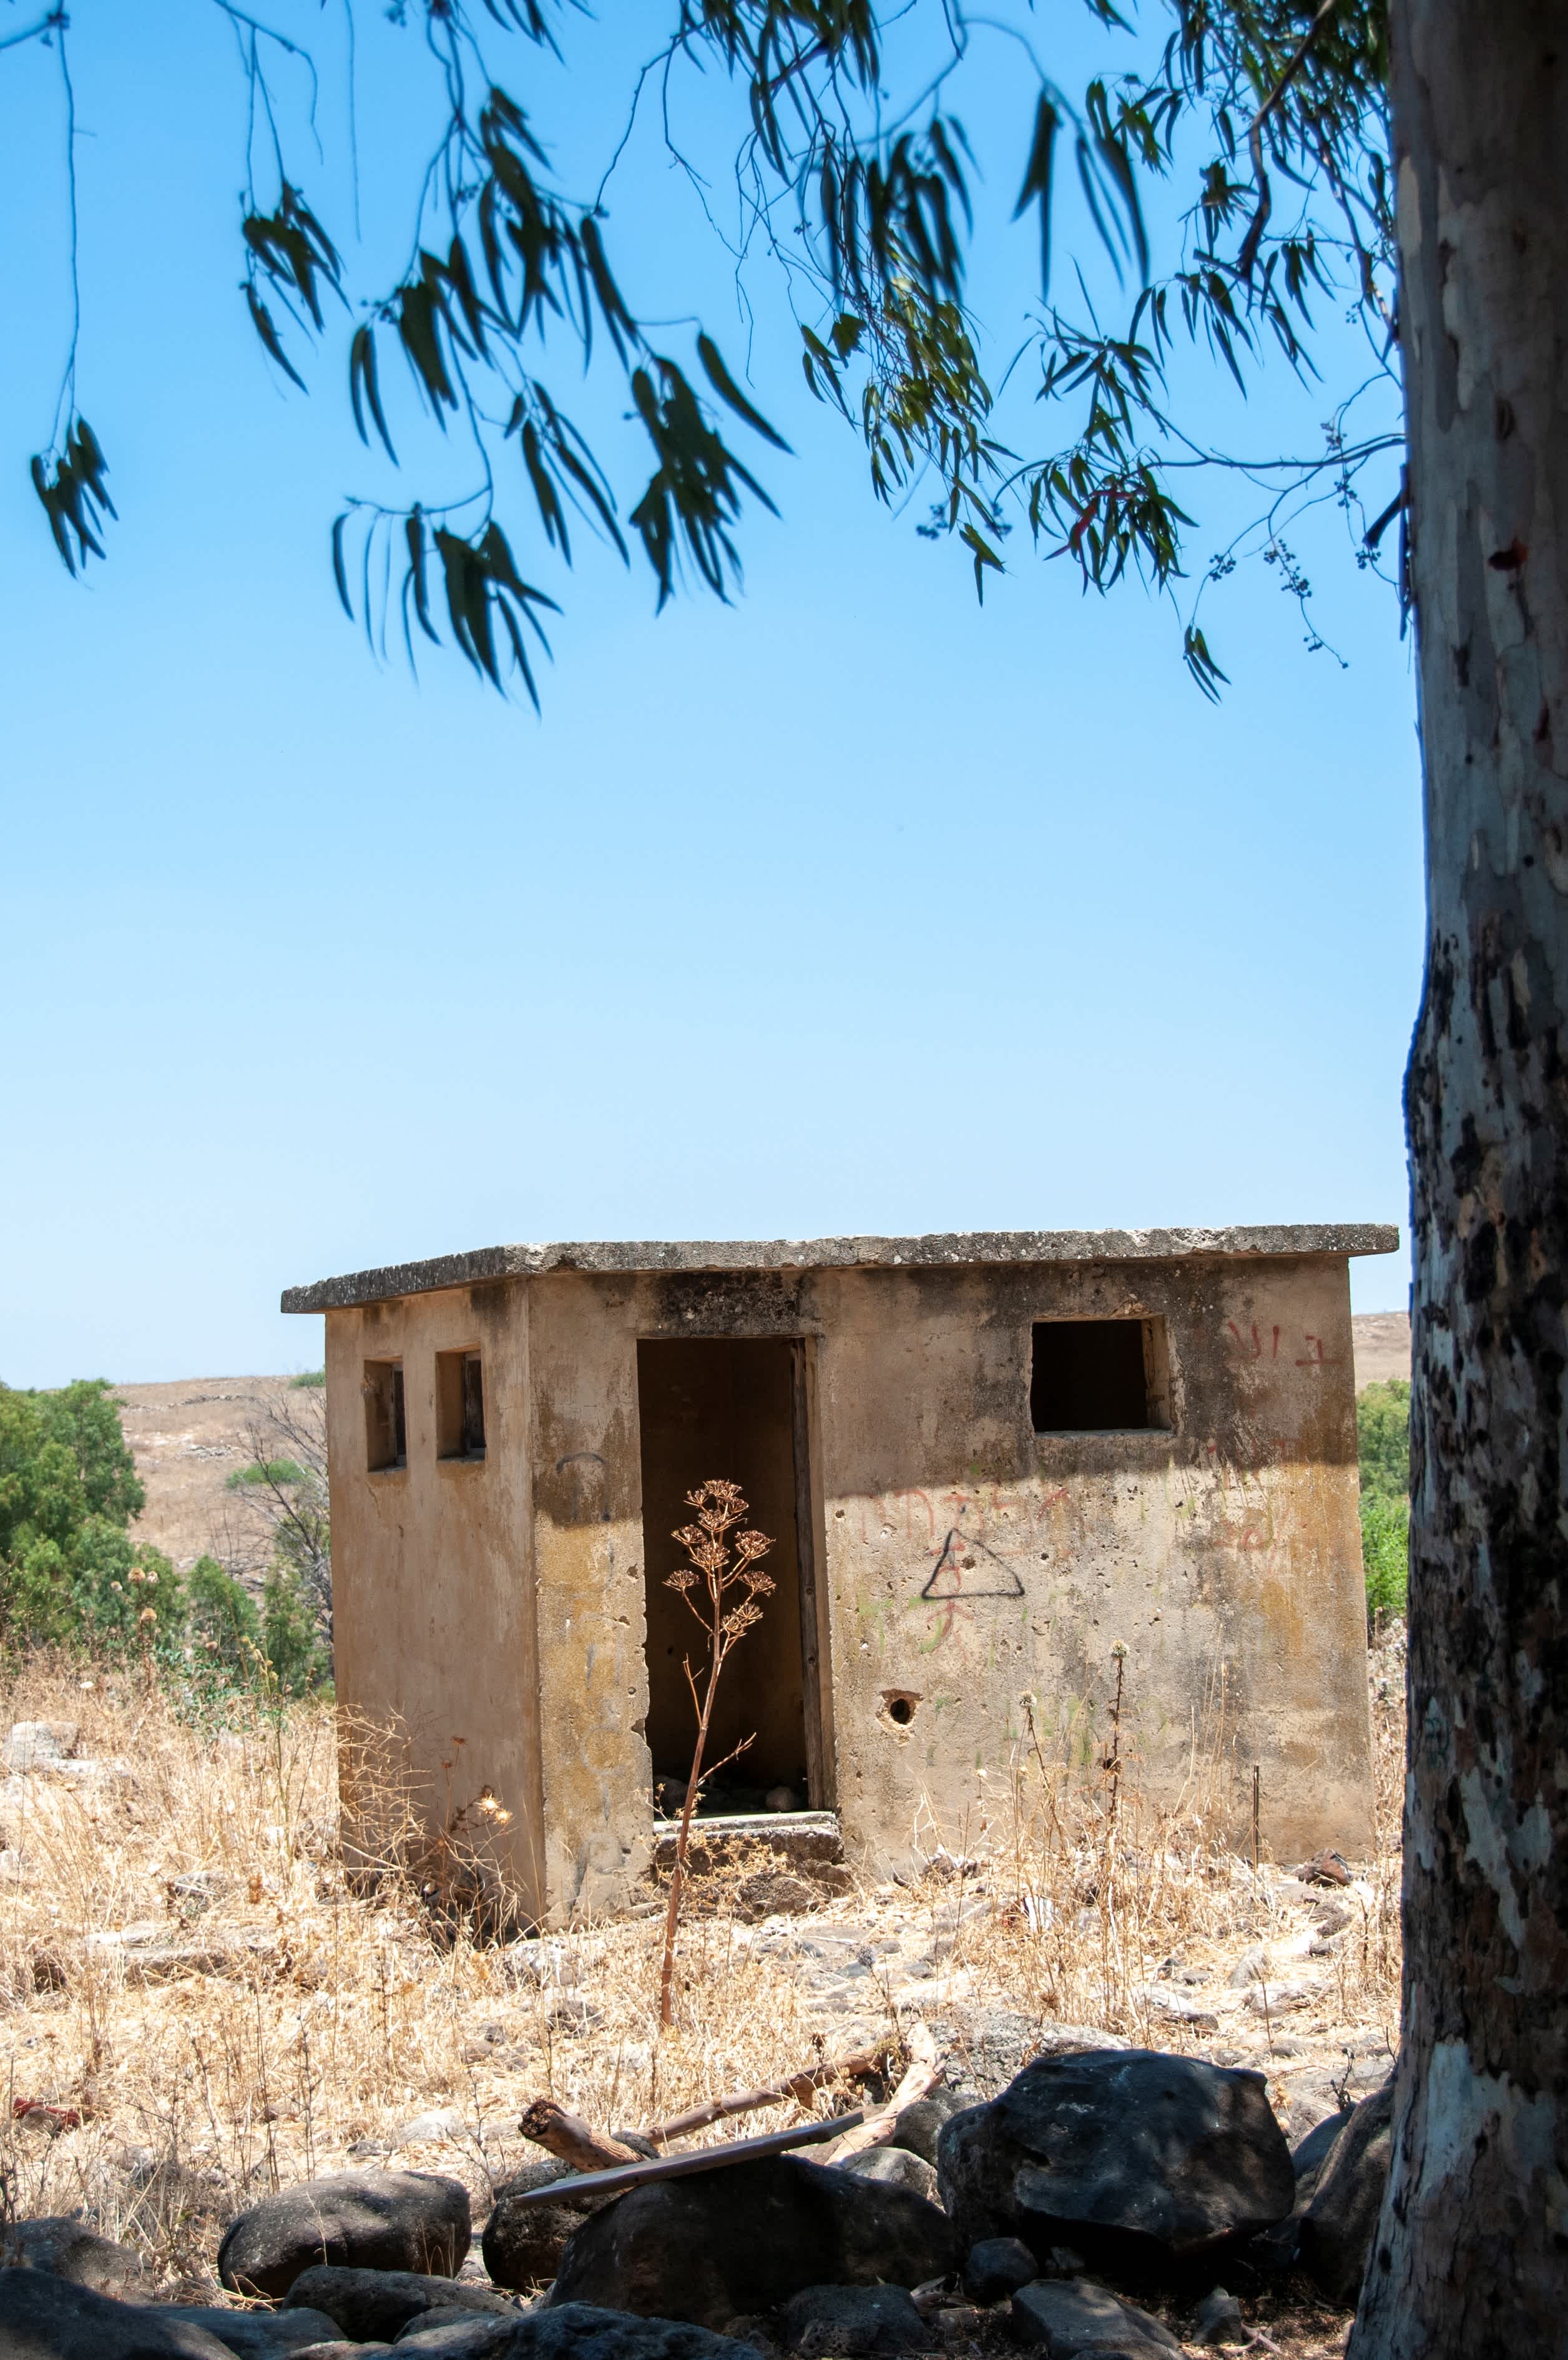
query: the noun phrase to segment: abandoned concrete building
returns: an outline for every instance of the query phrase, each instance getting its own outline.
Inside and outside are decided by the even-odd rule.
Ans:
[[[284,1311],[325,1313],[337,1696],[356,1715],[402,1725],[434,1820],[488,1793],[503,1866],[541,1920],[631,1901],[655,1843],[657,1783],[689,1768],[694,1718],[682,1662],[696,1633],[667,1587],[688,1491],[715,1475],[741,1484],[778,1587],[725,1673],[710,1761],[751,1741],[719,1775],[707,1807],[758,1813],[769,1790],[835,1818],[848,1858],[872,1868],[907,1862],[916,1846],[976,1847],[1005,1813],[1011,1769],[1027,1742],[1067,1762],[1093,1747],[1121,1648],[1131,1760],[1146,1791],[1174,1800],[1200,1756],[1222,1759],[1231,1827],[1249,1830],[1256,1765],[1264,1842],[1282,1860],[1327,1844],[1364,1856],[1373,1830],[1347,1258],[1395,1250],[1393,1229],[1324,1226],[710,1244],[569,1244],[498,1248],[334,1279],[285,1293]]]

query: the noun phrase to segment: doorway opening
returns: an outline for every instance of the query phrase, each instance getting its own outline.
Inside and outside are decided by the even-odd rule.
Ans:
[[[703,1784],[703,1815],[826,1806],[806,1433],[805,1343],[798,1339],[680,1338],[639,1342],[638,1360],[649,1701],[646,1734],[661,1809],[678,1812],[696,1738],[696,1713],[684,1665],[688,1657],[701,1693],[708,1657],[701,1628],[666,1578],[688,1560],[671,1535],[693,1520],[685,1495],[712,1477],[735,1480],[749,1504],[745,1524],[768,1535],[774,1544],[762,1563],[777,1587],[761,1601],[763,1618],[738,1642],[721,1675],[705,1760],[725,1765]]]

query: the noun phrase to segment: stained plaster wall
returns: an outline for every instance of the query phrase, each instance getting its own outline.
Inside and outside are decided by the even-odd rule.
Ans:
[[[433,1833],[465,1806],[464,1838],[490,1852],[531,1907],[543,1908],[538,1668],[532,1599],[527,1290],[499,1283],[328,1313],[326,1329],[329,1455],[334,1572],[334,1659],[343,1724],[345,1816],[373,1847],[379,1818],[370,1764],[378,1759],[395,1779],[410,1779],[414,1804]],[[482,1356],[488,1453],[483,1460],[436,1459],[435,1353],[477,1347]],[[402,1361],[408,1444],[406,1467],[367,1472],[362,1371],[367,1359]],[[486,1787],[510,1816],[502,1826],[474,1807]],[[366,1747],[363,1731],[388,1732]]]
[[[837,1801],[850,1852],[871,1864],[906,1857],[916,1832],[971,1842],[1000,1802],[1028,1696],[1046,1745],[1080,1748],[1122,1643],[1137,1775],[1155,1795],[1175,1797],[1198,1746],[1224,1746],[1234,1829],[1250,1815],[1251,1765],[1261,1765],[1263,1840],[1281,1858],[1332,1841],[1353,1856],[1370,1847],[1370,1774],[1347,1271],[1338,1256],[1099,1264],[547,1274],[328,1314],[328,1370],[341,1692],[371,1717],[405,1716],[432,1777],[461,1732],[463,1798],[488,1783],[513,1811],[509,1865],[551,1918],[624,1904],[647,1863],[652,1829],[635,1344],[640,1337],[788,1335],[812,1338],[812,1440],[827,1750],[821,1800]],[[1036,1437],[1027,1411],[1031,1326],[1041,1317],[1163,1317],[1169,1357],[1171,1431]],[[476,1343],[485,1351],[488,1455],[482,1469],[433,1461],[433,1352]],[[400,1357],[406,1371],[410,1465],[405,1474],[366,1476],[359,1384],[364,1359]]]
[[[1174,1800],[1199,1749],[1223,1749],[1234,1826],[1250,1815],[1251,1765],[1260,1765],[1263,1840],[1283,1858],[1327,1842],[1361,1853],[1370,1843],[1370,1773],[1347,1273],[1341,1257],[1138,1265],[546,1276],[529,1281],[534,1407],[536,1569],[547,1880],[553,1912],[616,1907],[646,1863],[651,1819],[635,1347],[639,1336],[803,1335],[814,1338],[814,1434],[831,1732],[826,1780],[851,1852],[871,1863],[905,1857],[918,1830],[971,1841],[1000,1798],[1028,1695],[1045,1744],[1081,1748],[1091,1703],[1103,1710],[1116,1643],[1124,1644],[1127,1710],[1140,1776],[1152,1793]],[[1036,1438],[1027,1414],[1030,1336],[1036,1318],[1105,1316],[1162,1317],[1170,1357],[1171,1431]],[[899,1697],[913,1707],[903,1727],[887,1709]]]
[[[840,1809],[847,1838],[872,1858],[906,1853],[918,1827],[970,1843],[1004,1803],[1005,1774],[1029,1696],[1043,1744],[1061,1754],[1083,1749],[1090,1702],[1103,1713],[1121,1643],[1136,1775],[1154,1796],[1174,1799],[1199,1750],[1223,1749],[1232,1829],[1250,1819],[1252,1765],[1260,1765],[1263,1841],[1284,1859],[1330,1841],[1354,1855],[1371,1847],[1371,1782],[1348,1287],[1343,1259],[839,1274],[818,1372]],[[1029,1334],[1036,1318],[1161,1317],[1169,1352],[1172,1430],[1036,1437],[1028,1415]],[[887,1710],[895,1696],[914,1706],[903,1727]]]

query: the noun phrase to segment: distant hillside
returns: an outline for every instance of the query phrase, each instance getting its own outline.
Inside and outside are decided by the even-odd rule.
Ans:
[[[226,1479],[258,1456],[251,1433],[263,1434],[269,1408],[290,1393],[291,1380],[284,1376],[244,1376],[183,1380],[166,1383],[117,1385],[114,1393],[122,1411],[122,1426],[148,1498],[144,1512],[132,1526],[134,1537],[152,1543],[185,1570],[203,1554],[212,1554],[236,1570],[263,1571],[266,1555],[252,1520],[242,1515]]]
[[[1356,1315],[1352,1318],[1356,1391],[1369,1383],[1394,1378],[1409,1380],[1411,1363],[1411,1339],[1409,1317],[1405,1312]]]

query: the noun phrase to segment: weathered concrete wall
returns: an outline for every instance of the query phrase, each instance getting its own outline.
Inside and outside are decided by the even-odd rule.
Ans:
[[[329,1379],[344,1694],[372,1715],[400,1710],[429,1730],[433,1764],[460,1732],[467,1788],[488,1781],[518,1813],[513,1861],[551,1917],[625,1901],[648,1859],[652,1820],[636,1348],[640,1337],[788,1336],[812,1338],[814,1535],[829,1692],[819,1801],[837,1801],[850,1850],[869,1862],[905,1857],[917,1831],[973,1842],[1002,1797],[1027,1696],[1045,1743],[1069,1748],[1106,1699],[1120,1642],[1137,1776],[1156,1796],[1175,1799],[1198,1749],[1222,1746],[1234,1769],[1232,1829],[1250,1820],[1251,1765],[1260,1764],[1264,1841],[1282,1858],[1330,1841],[1354,1855],[1370,1848],[1370,1773],[1347,1272],[1343,1257],[1321,1255],[1131,1262],[614,1273],[563,1270],[329,1315]],[[1115,1316],[1165,1321],[1171,1429],[1036,1437],[1028,1411],[1031,1332],[1036,1319]],[[433,1351],[474,1341],[485,1350],[489,1454],[483,1470],[433,1461]],[[363,1360],[401,1356],[408,1387],[408,1472],[367,1477],[358,1387]]]
[[[1328,1841],[1358,1854],[1370,1847],[1370,1764],[1347,1277],[1343,1261],[825,1274],[813,1305],[828,1331],[817,1356],[839,1799],[846,1839],[872,1857],[906,1853],[918,1819],[955,1841],[970,1841],[994,1809],[1027,1693],[1041,1730],[1059,1745],[1091,1698],[1103,1710],[1121,1642],[1139,1778],[1155,1795],[1175,1798],[1197,1744],[1222,1740],[1235,1766],[1232,1826],[1250,1817],[1251,1765],[1261,1765],[1263,1839],[1283,1858]],[[1133,1316],[1166,1319],[1173,1430],[1036,1437],[1027,1412],[1031,1325],[1039,1317]],[[915,1701],[903,1727],[885,1709],[893,1693]]]
[[[527,1289],[484,1284],[327,1315],[326,1340],[337,1691],[345,1709],[345,1765],[352,1770],[356,1721],[396,1732],[391,1759],[412,1775],[421,1810],[432,1833],[488,1786],[511,1819],[488,1841],[519,1889],[536,1909],[543,1903],[538,1666],[532,1593]],[[435,1353],[477,1347],[482,1355],[488,1452],[483,1461],[436,1459]],[[402,1361],[408,1443],[406,1467],[367,1472],[362,1382],[366,1360]],[[463,1834],[480,1838],[487,1820],[470,1808]]]

